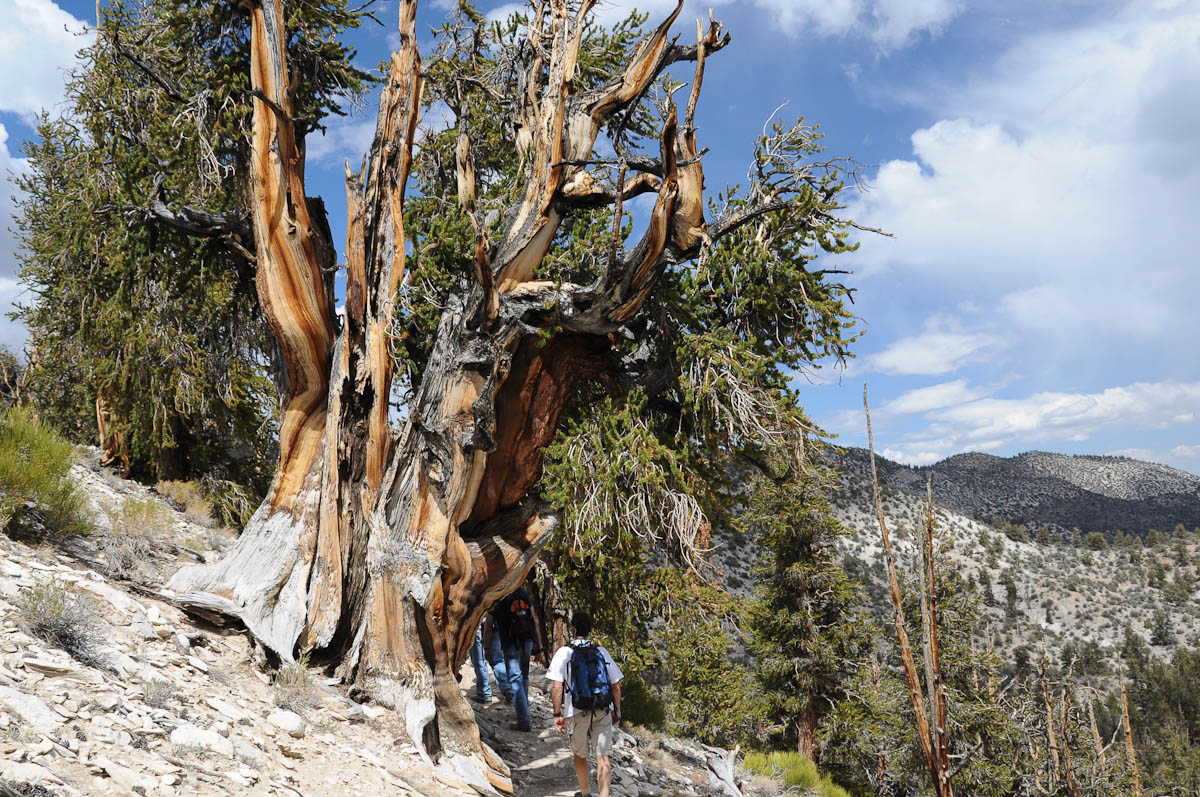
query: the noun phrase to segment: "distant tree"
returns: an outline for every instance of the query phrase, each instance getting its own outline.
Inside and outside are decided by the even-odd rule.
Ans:
[[[1042,526],[1038,529],[1037,536],[1037,542],[1044,546],[1048,546],[1054,544],[1055,540],[1054,536],[1048,526]]]
[[[1020,644],[1014,651],[1014,676],[1019,679],[1023,679],[1032,673],[1031,661],[1032,651],[1029,645],[1025,644]]]
[[[804,755],[816,761],[815,736],[819,722],[846,693],[846,684],[863,656],[870,635],[857,614],[859,592],[837,563],[835,541],[845,531],[833,516],[829,500],[831,473],[820,471],[792,473],[777,481],[760,477],[751,484],[749,508],[742,521],[757,529],[764,556],[756,571],[756,595],[749,612],[750,649],[768,722],[784,728],[784,740]]]
[[[1151,529],[1146,536],[1146,542],[1147,546],[1156,548],[1165,546],[1168,541],[1166,534],[1158,529]]]
[[[1194,588],[1194,583],[1192,577],[1182,570],[1176,568],[1172,580],[1163,587],[1163,597],[1169,602],[1176,605],[1182,605],[1188,600]]]
[[[1108,542],[1104,535],[1100,532],[1091,532],[1086,535],[1083,541],[1084,545],[1088,550],[1097,551],[1103,551],[1108,550],[1109,546]]]
[[[1177,564],[1181,566],[1187,566],[1190,562],[1190,555],[1187,537],[1187,533],[1181,524],[1176,527],[1176,532],[1172,540],[1173,555]]]
[[[1169,613],[1165,610],[1161,608],[1155,610],[1151,624],[1151,634],[1150,641],[1152,645],[1159,646],[1165,646],[1173,644],[1174,640],[1174,634]]]
[[[1150,661],[1150,649],[1144,640],[1131,626],[1125,625],[1120,651],[1121,659],[1124,661],[1127,673],[1130,678],[1136,680]]]
[[[995,600],[992,581],[987,569],[979,570],[978,580],[979,588],[984,605],[991,606],[995,604]]]
[[[1162,589],[1165,585],[1166,573],[1165,565],[1156,555],[1152,560],[1147,578],[1148,586],[1158,589]]]
[[[1005,614],[1010,619],[1017,619],[1019,615],[1017,606],[1018,590],[1014,574],[1011,569],[1007,569],[1002,573],[1001,582],[1005,589],[1006,593]]]

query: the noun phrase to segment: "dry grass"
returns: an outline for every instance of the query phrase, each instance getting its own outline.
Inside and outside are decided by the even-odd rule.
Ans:
[[[147,705],[161,709],[176,698],[177,689],[175,685],[165,680],[142,680],[143,702]]]
[[[277,671],[273,680],[274,698],[276,705],[301,715],[318,707],[321,702],[321,691],[308,668],[308,654],[302,654],[297,661],[283,666]]]
[[[157,492],[171,500],[181,509],[188,520],[199,525],[210,526],[214,524],[213,513],[213,504],[202,492],[195,482],[175,480],[171,481],[159,481],[155,488]]]
[[[19,618],[30,634],[54,646],[61,648],[75,659],[90,666],[104,667],[99,650],[103,642],[97,610],[92,600],[65,582],[53,578],[19,594],[16,600]]]
[[[112,530],[104,534],[98,541],[98,547],[105,561],[108,575],[122,578],[139,579],[145,576],[152,554],[163,547],[164,543],[175,532],[175,523],[170,511],[153,499],[126,498],[118,512],[110,514]]]

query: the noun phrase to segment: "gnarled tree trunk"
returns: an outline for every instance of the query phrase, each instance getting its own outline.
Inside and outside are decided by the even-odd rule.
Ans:
[[[682,130],[671,112],[662,134],[661,161],[617,192],[604,189],[582,168],[605,121],[639,100],[648,84],[670,63],[696,59],[727,44],[715,22],[696,45],[681,48],[666,38],[677,11],[639,45],[623,72],[601,87],[577,93],[572,82],[589,0],[573,15],[564,0],[549,0],[534,9],[530,34],[541,42],[515,105],[516,146],[529,166],[529,180],[499,242],[492,243],[478,218],[473,273],[463,274],[444,309],[429,360],[402,431],[394,434],[387,417],[392,375],[389,327],[406,262],[402,210],[422,86],[414,30],[416,0],[400,1],[401,48],[392,58],[370,155],[362,173],[347,176],[349,207],[346,311],[339,329],[331,299],[332,244],[304,200],[302,144],[296,141],[281,0],[251,1],[254,85],[252,211],[261,302],[287,363],[279,468],[267,498],[227,557],[219,563],[182,569],[170,582],[182,602],[237,617],[284,661],[304,650],[338,663],[338,673],[375,701],[403,711],[409,735],[428,755],[439,757],[478,790],[512,791],[505,764],[482,743],[456,678],[485,610],[524,578],[556,523],[556,513],[528,496],[541,474],[542,452],[579,383],[609,375],[615,361],[608,335],[635,315],[666,264],[695,256],[706,240],[702,185],[692,120],[699,70]],[[628,256],[614,258],[604,278],[589,287],[531,281],[570,207],[593,207],[649,188],[659,191],[648,231]],[[469,137],[463,132],[458,153],[460,202],[472,213],[475,190]]]

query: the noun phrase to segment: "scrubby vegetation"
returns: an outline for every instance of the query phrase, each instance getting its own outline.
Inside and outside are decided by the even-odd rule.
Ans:
[[[77,660],[91,666],[104,666],[100,648],[104,642],[98,631],[97,610],[93,601],[60,579],[51,579],[19,595],[16,600],[19,618],[30,634],[60,648]]]
[[[754,752],[746,755],[743,761],[744,768],[757,774],[777,779],[786,787],[815,790],[822,797],[850,797],[848,792],[831,781],[828,776],[821,776],[812,760],[802,756],[795,752],[774,752],[768,753]]]
[[[74,447],[60,437],[28,408],[11,407],[0,414],[0,528],[17,527],[33,527],[35,520],[41,528],[32,528],[54,535],[88,534],[93,526],[85,511],[83,497],[69,473],[74,457]]]
[[[273,677],[274,698],[276,705],[302,715],[321,704],[321,691],[309,668],[309,660],[307,655],[301,655],[296,661],[282,665]]]

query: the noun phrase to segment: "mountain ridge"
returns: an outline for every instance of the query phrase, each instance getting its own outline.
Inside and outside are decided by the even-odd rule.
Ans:
[[[1098,531],[1111,538],[1121,531],[1143,537],[1154,529],[1166,531],[1181,523],[1188,528],[1200,527],[1200,477],[1175,468],[1125,457],[1102,455],[1069,455],[1031,450],[1008,458],[974,451],[956,455],[928,466],[906,466],[876,455],[881,484],[912,492],[924,492],[927,480],[931,481],[935,501],[964,515],[981,520],[1001,519],[1010,524],[1027,526],[1031,534],[1044,527],[1060,537],[1070,537],[1077,528],[1081,534]],[[849,446],[830,451],[827,462],[842,472],[870,477],[869,451]]]

